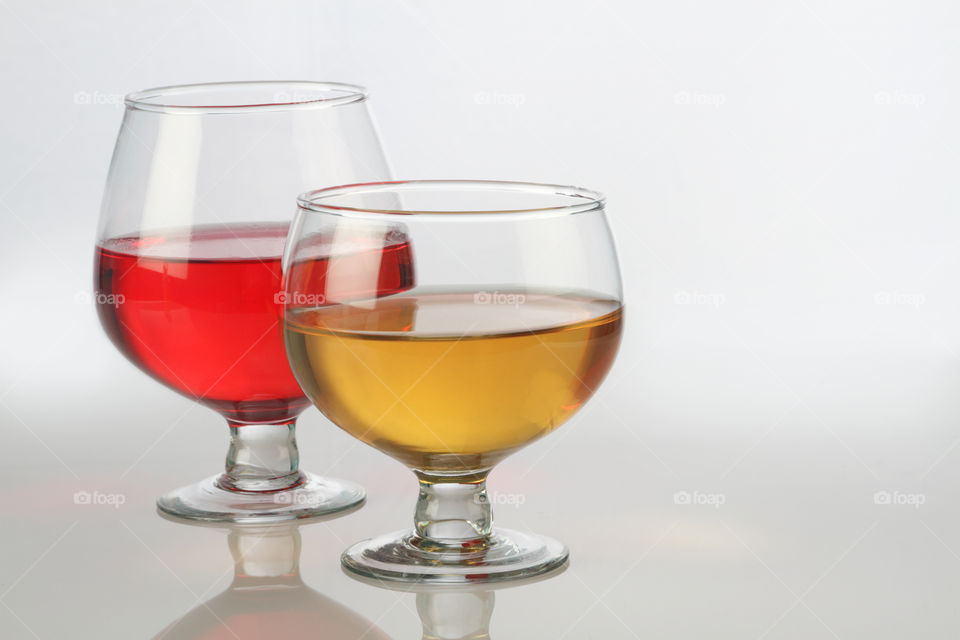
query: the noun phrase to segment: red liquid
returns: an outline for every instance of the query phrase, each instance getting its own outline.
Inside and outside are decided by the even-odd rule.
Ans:
[[[288,226],[270,223],[262,224],[205,226],[170,235],[151,237],[124,237],[107,240],[97,250],[96,260],[98,312],[102,324],[114,344],[136,365],[161,382],[239,422],[263,422],[295,417],[309,404],[288,366],[282,335],[283,298],[281,276],[281,256]],[[412,287],[411,250],[407,241],[384,243],[364,252],[368,264],[370,251],[379,252],[376,295],[387,295]],[[329,260],[319,257],[297,265],[307,273],[316,293],[322,293]]]

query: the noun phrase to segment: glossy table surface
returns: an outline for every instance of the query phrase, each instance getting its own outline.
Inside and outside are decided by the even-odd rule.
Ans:
[[[117,388],[93,393],[89,407],[7,401],[31,429],[13,429],[4,472],[13,480],[3,490],[1,630],[4,638],[268,638],[481,637],[486,627],[493,638],[753,638],[938,637],[960,626],[956,605],[960,567],[960,520],[957,515],[955,366],[947,358],[873,354],[827,355],[790,365],[794,374],[809,366],[807,384],[798,385],[742,351],[669,346],[652,349],[645,360],[619,362],[599,395],[566,426],[505,461],[489,479],[497,524],[560,537],[572,550],[569,568],[542,581],[484,589],[387,589],[344,575],[337,556],[351,542],[409,525],[416,490],[415,479],[405,468],[339,431],[312,409],[300,420],[303,467],[360,481],[370,492],[366,506],[343,517],[266,530],[191,526],[159,517],[152,504],[159,492],[217,471],[227,440],[216,416],[161,388],[119,361]],[[34,425],[66,421],[71,412],[78,431],[53,436]]]

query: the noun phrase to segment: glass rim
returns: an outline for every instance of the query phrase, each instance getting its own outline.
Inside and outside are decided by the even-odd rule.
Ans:
[[[172,85],[149,88],[127,94],[124,99],[126,108],[165,113],[180,113],[203,114],[249,112],[254,111],[272,111],[324,107],[365,101],[369,94],[365,87],[348,83],[302,80],[263,80],[259,81],[227,81]],[[178,103],[177,97],[203,92],[224,91],[238,88],[274,88],[274,101],[242,104],[234,101],[218,104],[196,105]],[[328,97],[306,97],[298,100],[296,94],[297,89],[304,91],[323,91],[342,94]],[[275,99],[286,92],[290,96],[286,99]]]
[[[545,183],[514,181],[459,179],[437,179],[370,182],[334,186],[313,190],[300,194],[297,200],[299,209],[342,216],[356,214],[422,216],[466,215],[493,216],[509,214],[575,214],[603,208],[606,198],[602,193],[582,187]],[[409,192],[418,190],[459,192],[472,191],[496,191],[569,197],[573,201],[569,204],[535,207],[500,209],[380,209],[345,206],[321,202],[338,196],[377,193]]]

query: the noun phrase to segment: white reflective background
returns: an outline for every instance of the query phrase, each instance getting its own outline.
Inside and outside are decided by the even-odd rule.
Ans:
[[[222,419],[155,383],[129,365],[103,336],[90,303],[93,245],[101,192],[126,92],[151,86],[215,80],[297,78],[354,82],[368,86],[384,144],[399,178],[495,178],[583,184],[607,193],[624,271],[629,324],[618,363],[595,400],[564,428],[507,460],[490,477],[498,523],[560,537],[571,547],[572,567],[554,580],[497,592],[490,626],[493,638],[820,638],[949,636],[958,630],[960,439],[957,172],[959,162],[957,10],[948,3],[578,3],[276,2],[68,3],[3,0],[0,4],[0,227],[4,340],[0,368],[0,419],[6,440],[0,458],[0,626],[3,638],[148,638],[227,587],[234,568],[224,532],[164,522],[152,510],[157,494],[209,475],[225,453]],[[355,540],[408,525],[416,484],[405,468],[348,437],[311,409],[299,422],[303,467],[363,482],[371,496],[363,511],[301,529],[304,582],[398,638],[420,637],[414,595],[377,590],[340,574],[337,554]],[[76,491],[109,496],[121,506],[75,504]]]

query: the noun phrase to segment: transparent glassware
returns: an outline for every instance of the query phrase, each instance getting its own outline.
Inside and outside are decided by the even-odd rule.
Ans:
[[[489,471],[506,456],[558,427],[588,401],[614,361],[622,330],[622,292],[616,253],[600,194],[580,188],[538,184],[482,181],[412,181],[350,185],[317,190],[301,195],[284,256],[286,350],[295,375],[308,396],[329,419],[355,437],[412,468],[420,484],[413,529],[354,544],[341,558],[346,570],[384,580],[472,584],[532,576],[554,569],[567,559],[567,549],[557,541],[530,533],[495,529],[485,483]],[[377,298],[401,260],[416,277],[411,288]],[[318,262],[323,264],[323,277],[316,277]]]
[[[299,569],[301,546],[300,523],[295,521],[263,524],[228,524],[228,544],[234,563],[233,579],[227,589],[181,616],[154,637],[158,640],[218,640],[226,638],[241,638],[245,640],[272,640],[277,637],[286,640],[311,640],[319,637],[342,640],[355,640],[362,637],[371,640],[387,640],[388,636],[372,622],[313,588],[304,582]]]
[[[345,509],[363,500],[363,489],[352,483],[301,472],[295,434],[295,419],[309,404],[288,368],[280,325],[282,312],[281,255],[290,221],[289,201],[298,193],[315,185],[388,178],[389,173],[362,87],[337,83],[269,81],[188,85],[145,90],[128,96],[103,198],[96,248],[95,281],[98,316],[111,341],[129,360],[159,382],[226,417],[231,438],[224,473],[164,495],[156,503],[163,512],[184,518],[236,522],[309,517]]]
[[[553,571],[525,579],[497,582],[478,586],[470,584],[449,585],[428,583],[405,583],[384,581],[360,575],[359,581],[372,587],[403,593],[415,593],[415,608],[421,623],[423,640],[489,640],[491,636],[490,628],[494,613],[497,591],[524,587],[558,577],[566,568],[565,563]],[[510,637],[520,637],[514,634]]]

